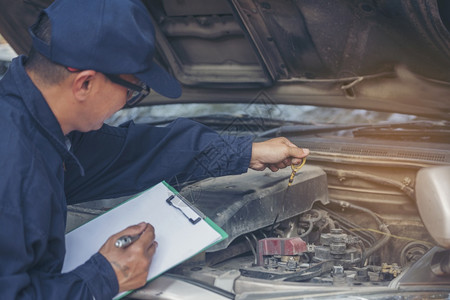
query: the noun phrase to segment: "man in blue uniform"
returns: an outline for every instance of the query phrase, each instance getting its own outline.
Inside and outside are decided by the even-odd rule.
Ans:
[[[69,273],[60,274],[65,252],[64,236],[66,217],[66,204],[134,194],[159,182],[176,176],[193,179],[243,173],[249,167],[260,171],[268,167],[273,171],[301,161],[308,153],[283,138],[274,139],[260,143],[252,143],[250,137],[224,137],[201,125],[182,118],[165,127],[154,127],[129,123],[119,127],[106,126],[103,122],[126,104],[134,105],[152,89],[165,96],[175,98],[181,94],[180,84],[152,61],[155,50],[154,31],[146,9],[139,0],[58,0],[42,13],[37,23],[31,29],[33,48],[28,57],[22,56],[16,58],[0,84],[0,175],[0,299],[109,299],[119,292],[140,287],[144,284],[151,261],[157,247],[154,228],[149,224],[144,223],[129,227],[109,238],[98,252],[82,265]],[[116,248],[113,243],[120,235],[143,233],[137,241],[127,248]]]

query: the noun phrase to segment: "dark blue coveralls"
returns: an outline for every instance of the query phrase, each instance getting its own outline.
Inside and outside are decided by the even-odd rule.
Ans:
[[[242,173],[247,171],[251,155],[251,137],[225,137],[197,123],[182,118],[165,127],[155,127],[135,124],[130,122],[120,127],[104,126],[99,130],[86,133],[74,132],[65,137],[54,115],[41,94],[26,73],[23,64],[26,58],[22,56],[15,59],[0,83],[0,272],[0,299],[13,299],[109,299],[118,293],[118,284],[113,270],[108,261],[98,252],[85,263],[69,273],[60,274],[65,252],[66,204],[129,195],[139,192],[163,180],[169,181],[175,176],[181,180]],[[68,151],[66,138],[69,138],[71,146]]]

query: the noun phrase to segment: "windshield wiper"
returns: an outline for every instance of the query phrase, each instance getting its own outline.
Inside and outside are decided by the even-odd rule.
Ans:
[[[203,115],[190,117],[186,117],[192,120],[203,124],[207,126],[213,127],[226,128],[237,125],[246,127],[250,130],[264,131],[285,126],[287,124],[290,126],[296,126],[311,125],[309,123],[272,118],[257,116],[252,116],[244,114],[240,115],[232,114],[211,114],[209,115]],[[164,125],[169,123],[177,119],[177,116],[172,118],[158,119],[150,122],[146,122],[146,124],[151,125]]]

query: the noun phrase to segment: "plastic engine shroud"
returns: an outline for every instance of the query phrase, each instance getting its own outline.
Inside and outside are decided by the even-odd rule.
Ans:
[[[250,170],[244,174],[236,176],[229,176],[207,179],[183,188],[180,193],[213,221],[228,233],[228,238],[208,249],[208,253],[224,249],[236,238],[242,235],[264,227],[271,226],[278,214],[278,222],[298,215],[310,209],[315,202],[319,201],[324,204],[328,204],[327,176],[325,172],[319,167],[305,165],[296,175],[292,185],[287,189],[288,179],[291,173],[289,168],[273,173],[271,171],[259,172]]]

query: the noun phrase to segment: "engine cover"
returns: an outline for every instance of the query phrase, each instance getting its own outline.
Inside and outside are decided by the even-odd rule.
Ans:
[[[276,219],[281,221],[300,214],[310,209],[315,202],[319,201],[324,204],[328,204],[327,174],[319,167],[306,165],[296,174],[292,185],[288,189],[288,180],[292,170],[288,168],[275,172],[268,171],[261,172],[250,170],[246,174],[207,179],[188,186],[181,190],[181,194],[214,222],[228,233],[229,237],[206,251],[211,252],[225,249],[235,238],[258,229],[272,225]]]

